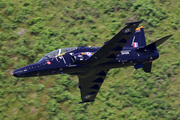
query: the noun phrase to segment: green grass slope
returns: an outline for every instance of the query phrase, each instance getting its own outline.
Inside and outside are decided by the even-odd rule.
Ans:
[[[93,120],[106,119],[110,120],[119,119],[144,120],[150,119],[159,120],[168,119],[166,120],[176,119],[180,119],[180,67],[180,58],[179,54],[180,48],[180,29],[180,2],[177,0],[99,0],[60,0],[0,0],[0,119],[7,120],[33,120],[37,119],[44,120]],[[108,40],[124,27],[124,23],[135,21],[143,20],[142,26],[144,26],[147,43],[151,43],[157,39],[170,34],[175,34],[169,40],[158,47],[160,58],[153,62],[152,73],[144,73],[142,69],[134,70],[133,67],[122,68],[110,70],[95,100],[93,103],[77,104],[80,100],[80,92],[78,88],[78,79],[76,76],[64,75],[58,75],[42,77],[24,78],[16,78],[11,76],[11,72],[6,71],[7,69],[18,68],[37,62],[43,55],[56,49],[69,47],[82,46],[102,46],[104,42]]]

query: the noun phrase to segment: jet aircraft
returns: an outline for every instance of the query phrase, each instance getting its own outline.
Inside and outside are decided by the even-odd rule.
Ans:
[[[77,75],[79,79],[79,87],[81,94],[82,103],[87,102],[93,102],[101,86],[104,81],[105,77],[109,70],[109,69],[129,66],[133,66],[137,69],[142,68],[146,72],[151,72],[152,61],[156,60],[159,56],[157,49],[157,47],[173,35],[169,35],[164,37],[146,46],[146,44],[143,27],[138,25],[142,22],[140,21],[133,22],[127,23],[126,22],[126,26],[121,30],[101,47],[87,47],[83,46],[79,47],[75,47],[59,49],[51,52],[47,54],[43,57],[36,63],[28,65],[19,69],[17,69],[13,72],[13,76],[18,77],[28,77],[41,76],[58,74],[65,73],[72,75]]]

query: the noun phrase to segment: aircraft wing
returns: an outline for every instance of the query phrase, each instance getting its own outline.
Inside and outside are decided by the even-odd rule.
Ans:
[[[142,21],[138,21],[136,22],[126,23],[126,27],[125,27],[112,38],[106,43],[95,53],[88,59],[87,58],[86,65],[91,66],[96,66],[96,65],[104,63],[109,61],[116,60],[116,58],[117,56],[126,44],[127,42],[135,31],[135,30]]]
[[[86,71],[90,73],[87,75],[82,76],[78,75],[79,79],[79,90],[80,88],[82,102],[79,103],[83,103],[86,102],[90,102],[94,101],[95,98],[97,94],[98,93],[101,86],[103,82],[108,71],[109,70],[95,70],[93,71],[91,70]]]

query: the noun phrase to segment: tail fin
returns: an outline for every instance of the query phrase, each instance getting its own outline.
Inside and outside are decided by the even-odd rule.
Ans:
[[[141,27],[136,28],[135,32],[133,34],[126,44],[123,49],[125,49],[131,47],[137,47],[142,46],[140,47],[146,46],[146,40],[145,39],[143,26],[139,26]]]

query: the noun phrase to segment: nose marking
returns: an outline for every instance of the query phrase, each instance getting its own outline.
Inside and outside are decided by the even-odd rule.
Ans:
[[[47,61],[47,64],[50,65],[52,63],[49,61]]]

